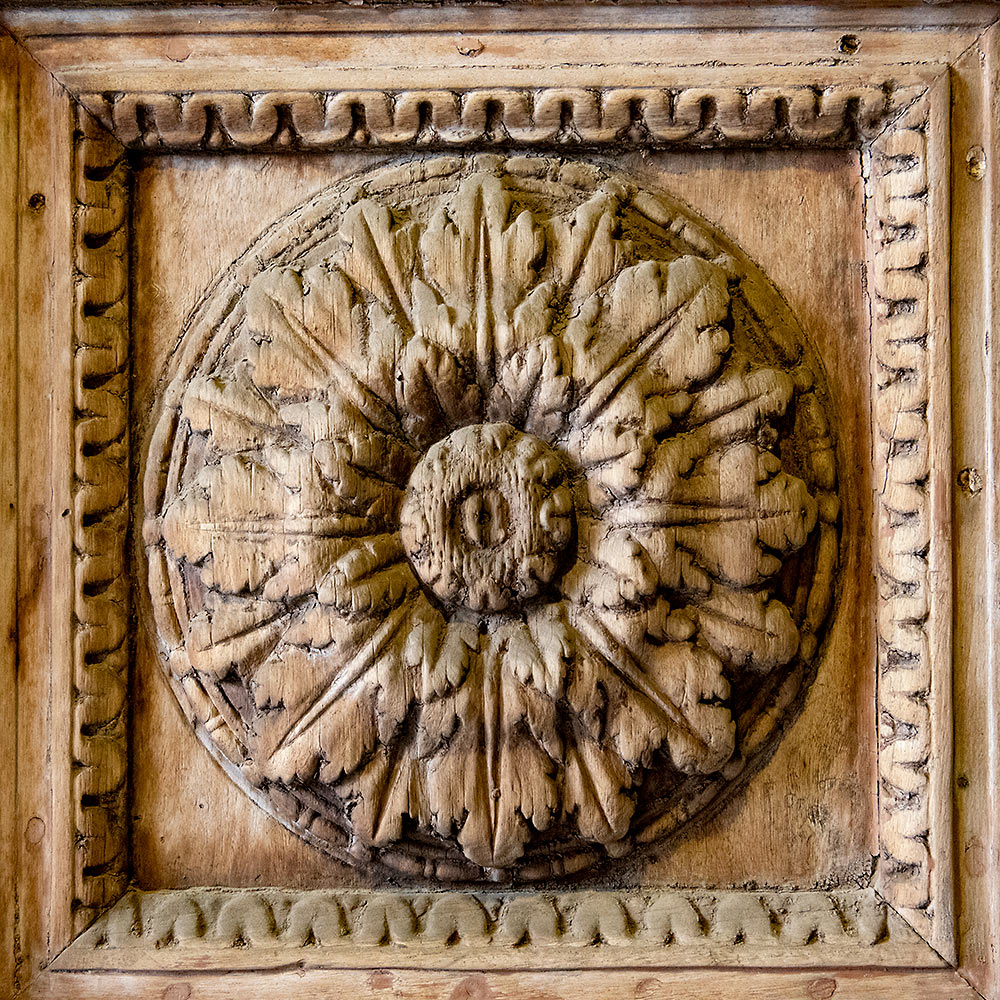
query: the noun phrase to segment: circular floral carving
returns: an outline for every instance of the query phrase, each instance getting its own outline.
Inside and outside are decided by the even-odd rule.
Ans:
[[[459,428],[429,448],[411,474],[401,509],[400,530],[403,547],[420,580],[448,607],[464,607],[475,612],[499,612],[532,599],[554,578],[560,554],[571,537],[573,502],[570,489],[565,485],[565,469],[558,455],[544,442],[507,424],[474,424]]]
[[[234,777],[287,825],[322,849],[448,878],[538,877],[569,872],[676,830],[764,753],[804,689],[831,596],[837,556],[836,480],[820,370],[780,298],[748,259],[680,205],[588,164],[544,159],[438,157],[382,168],[330,189],[275,225],[216,282],[191,320],[150,441],[145,477],[145,538],[152,614],[166,665],[203,738]]]

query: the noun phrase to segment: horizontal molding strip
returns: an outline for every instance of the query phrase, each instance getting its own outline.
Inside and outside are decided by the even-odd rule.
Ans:
[[[78,101],[128,148],[160,152],[394,146],[449,148],[479,145],[573,147],[698,148],[757,145],[773,147],[854,147],[873,137],[921,95],[922,87],[898,87],[890,81],[878,84],[706,86],[682,88],[498,88],[492,89],[223,92],[82,94]]]
[[[213,888],[184,890],[130,891],[59,956],[52,968],[64,971],[153,971],[180,967],[217,970],[261,969],[297,963],[305,967],[589,968],[632,966],[850,966],[937,967],[943,962],[874,890],[773,892],[685,890],[616,892],[391,892]]]

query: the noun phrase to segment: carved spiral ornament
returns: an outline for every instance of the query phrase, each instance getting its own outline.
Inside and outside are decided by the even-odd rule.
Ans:
[[[345,860],[385,863],[410,874],[452,880],[533,879],[567,875],[676,832],[762,760],[787,725],[810,681],[833,593],[839,544],[835,462],[822,370],[779,295],[746,256],[682,204],[590,162],[538,157],[437,157],[381,166],[330,187],[273,226],[216,280],[192,315],[170,365],[149,439],[143,505],[151,621],[173,687],[208,748],[254,800],[315,846]]]

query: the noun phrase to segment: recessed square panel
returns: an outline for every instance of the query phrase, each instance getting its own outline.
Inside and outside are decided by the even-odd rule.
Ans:
[[[842,472],[836,493],[845,498],[846,515],[834,514],[837,605],[832,628],[781,724],[790,730],[763,776],[751,778],[764,759],[740,770],[736,793],[726,788],[715,807],[671,835],[629,845],[597,872],[580,872],[587,884],[784,885],[815,880],[851,886],[867,877],[873,847],[869,791],[874,765],[871,710],[872,673],[858,672],[851,623],[873,613],[873,594],[859,587],[868,577],[852,570],[870,560],[864,526],[870,515],[864,469],[855,463]],[[857,154],[833,152],[660,154],[652,158],[623,157],[621,166],[650,191],[683,198],[696,212],[707,214],[737,246],[744,232],[756,245],[745,249],[764,275],[772,268],[814,357],[824,405],[836,419],[830,443],[846,428],[851,441],[866,432],[869,368],[856,349],[866,338],[862,300],[861,181]],[[164,158],[148,159],[138,171],[134,219],[142,251],[135,256],[134,331],[144,349],[134,374],[140,413],[154,412],[155,384],[188,319],[210,284],[259,234],[297,206],[370,165],[370,158],[355,156],[283,156],[220,160]],[[141,883],[149,887],[205,884],[227,869],[226,884],[284,884],[292,886],[378,884],[378,863],[348,870],[327,852],[303,849],[220,778],[178,716],[152,656],[152,626],[140,638],[142,689],[134,724],[138,744],[149,749],[136,763],[133,819]],[[739,304],[724,320],[742,338],[773,321],[767,315],[750,317]],[[171,783],[155,765],[179,751],[190,755]],[[628,603],[618,596],[613,614],[648,612],[650,594]],[[801,234],[802,245],[793,260],[779,252],[787,232]],[[488,621],[502,625],[527,618],[520,606],[513,614],[499,608]],[[673,602],[683,608],[697,591],[679,580]],[[216,830],[235,826],[240,835],[220,841]],[[738,681],[740,666],[732,656],[724,671]],[[496,173],[501,184],[515,186],[517,174]],[[191,247],[192,232],[213,234]],[[763,824],[774,838],[750,835]],[[543,284],[543,274],[532,274],[533,291]],[[779,743],[774,739],[761,758],[769,757]],[[588,169],[593,160],[568,161]],[[836,360],[824,364],[824,348]],[[758,358],[743,367],[764,367]],[[411,871],[414,884],[428,883]],[[638,308],[644,289],[633,294]]]

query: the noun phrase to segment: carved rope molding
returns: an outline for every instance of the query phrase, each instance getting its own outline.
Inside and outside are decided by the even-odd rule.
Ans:
[[[111,911],[100,918],[58,960],[55,968],[131,971],[161,967],[165,961],[197,962],[199,968],[263,968],[287,963],[291,951],[308,966],[347,967],[369,964],[384,966],[475,968],[515,964],[530,968],[619,966],[623,964],[724,965],[776,965],[789,960],[799,965],[938,965],[916,933],[871,890],[820,892],[665,891],[642,893],[587,892],[547,893],[441,893],[195,889],[128,893]]]
[[[73,922],[81,931],[100,910],[120,897],[126,886],[127,834],[127,692],[129,657],[130,583],[127,569],[129,433],[128,429],[129,393],[128,259],[129,167],[120,144],[81,113],[75,138],[74,283],[73,363],[75,464],[74,469],[74,717],[73,736],[74,839]]]
[[[242,93],[236,92],[84,94],[78,100],[127,147],[152,151],[287,148],[304,149],[367,145],[463,148],[472,144],[586,146],[629,143],[645,148],[758,145],[781,146],[851,146],[872,137],[919,95],[919,89],[885,84],[686,87],[678,88],[497,88],[493,89]]]
[[[80,103],[129,148],[169,151],[280,146],[314,148],[357,143],[459,145],[497,138],[514,144],[634,142],[643,146],[765,145],[856,145],[882,130],[865,158],[869,208],[877,235],[869,255],[875,370],[876,467],[885,470],[885,487],[878,499],[879,667],[880,893],[923,935],[941,923],[930,862],[939,846],[930,827],[931,715],[926,696],[931,684],[929,641],[931,517],[927,478],[930,470],[928,277],[924,270],[929,225],[926,197],[930,100],[918,88],[785,86],[776,88],[659,90],[624,89],[310,94],[83,95]],[[129,603],[124,551],[127,519],[127,166],[118,143],[81,114],[77,159],[75,371],[76,413],[75,567],[77,580],[75,670],[76,921],[81,928],[125,886],[125,696]],[[127,895],[112,912],[148,897]],[[265,896],[248,890],[251,908]]]
[[[933,694],[943,681],[932,673],[932,576],[942,557],[937,556],[931,493],[933,439],[929,410],[941,405],[931,398],[932,357],[941,338],[948,334],[934,323],[929,270],[930,230],[928,136],[932,128],[931,95],[926,95],[867,150],[870,306],[872,311],[878,608],[877,625],[878,671],[877,687],[880,865],[877,884],[891,903],[925,936],[945,935],[952,901],[938,898],[936,891],[948,862],[948,836],[933,824],[932,750]]]

